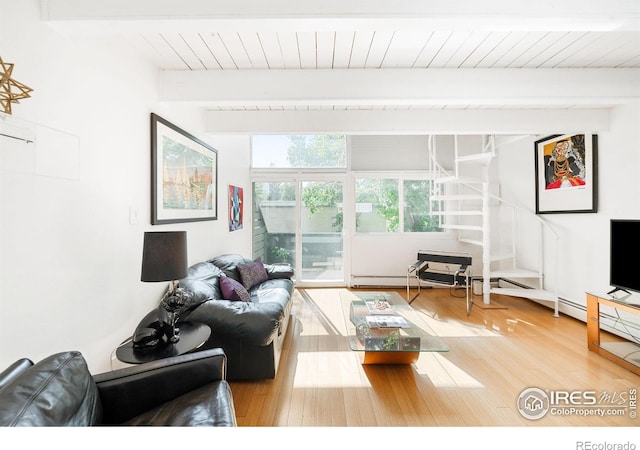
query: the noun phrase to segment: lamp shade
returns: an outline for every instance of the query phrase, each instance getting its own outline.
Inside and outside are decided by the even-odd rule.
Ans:
[[[186,277],[188,265],[187,260],[187,246],[186,231],[171,231],[167,232],[145,232],[144,237],[142,264],[141,281],[148,282],[177,280]]]

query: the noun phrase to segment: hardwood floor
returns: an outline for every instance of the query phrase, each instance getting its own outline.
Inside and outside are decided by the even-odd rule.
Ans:
[[[528,300],[504,296],[493,296],[492,308],[482,309],[482,297],[474,296],[475,305],[469,318],[465,312],[464,299],[451,294],[449,289],[425,289],[412,305],[430,326],[451,347],[447,353],[423,353],[414,365],[362,366],[356,353],[349,349],[344,336],[345,324],[340,306],[339,289],[305,289],[295,292],[292,318],[276,380],[231,382],[239,426],[264,427],[447,427],[451,426],[588,427],[637,426],[640,422],[626,411],[623,416],[583,414],[595,408],[579,408],[581,413],[572,412],[562,415],[547,414],[539,420],[529,420],[521,416],[516,406],[519,394],[526,388],[536,387],[546,391],[595,391],[601,409],[611,410],[611,403],[601,404],[600,396],[610,395],[617,402],[623,395],[628,400],[629,390],[640,388],[640,377],[587,350],[585,323],[569,317],[554,318],[551,310]]]

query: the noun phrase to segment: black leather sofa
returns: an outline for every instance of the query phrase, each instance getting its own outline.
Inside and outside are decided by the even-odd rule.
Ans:
[[[225,379],[226,357],[220,348],[206,351],[160,360],[92,376],[82,355],[76,351],[58,353],[50,356],[35,364],[29,359],[20,359],[0,373],[0,426],[98,426],[102,425],[133,426],[237,426],[231,389]]]
[[[242,278],[237,266],[253,263],[252,259],[236,254],[225,254],[206,261],[197,263],[190,267],[186,278],[179,280],[178,286],[192,294],[179,320],[206,323],[211,327],[211,336],[201,349],[222,348],[228,358],[227,380],[238,380],[273,379],[277,372],[284,339],[291,316],[294,272],[290,265],[275,265],[263,264],[267,275],[267,279],[247,289],[251,301],[228,300],[223,297],[219,282],[221,275],[242,283]],[[137,330],[157,326],[158,316],[157,310],[153,310],[139,323]]]

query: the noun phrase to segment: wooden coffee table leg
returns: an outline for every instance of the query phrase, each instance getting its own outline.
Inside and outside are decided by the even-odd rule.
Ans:
[[[418,360],[420,352],[375,352],[365,351],[361,353],[360,351],[362,364],[412,364]]]

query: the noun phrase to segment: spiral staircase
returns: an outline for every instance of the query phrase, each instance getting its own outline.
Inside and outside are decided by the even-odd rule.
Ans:
[[[442,216],[442,227],[456,232],[458,241],[481,248],[482,260],[482,276],[474,276],[474,283],[482,282],[482,297],[484,305],[491,305],[491,294],[499,294],[531,299],[552,307],[554,316],[558,317],[558,298],[557,289],[549,289],[545,282],[545,273],[551,273],[555,268],[545,266],[545,261],[550,265],[557,264],[557,257],[544,257],[545,247],[557,248],[557,245],[544,245],[547,239],[558,240],[558,236],[551,226],[539,216],[522,206],[510,202],[500,197],[498,184],[491,179],[490,163],[497,157],[495,135],[476,136],[477,145],[470,153],[468,144],[463,152],[459,147],[459,136],[453,136],[453,161],[447,162],[453,167],[446,170],[439,161],[443,155],[451,155],[451,149],[447,148],[439,155],[435,136],[429,136],[429,168],[435,176],[433,194],[430,199],[432,203],[432,214]],[[527,251],[522,250],[523,236],[527,243]],[[533,256],[530,248],[538,248],[538,254]],[[473,273],[479,273],[477,265]]]

